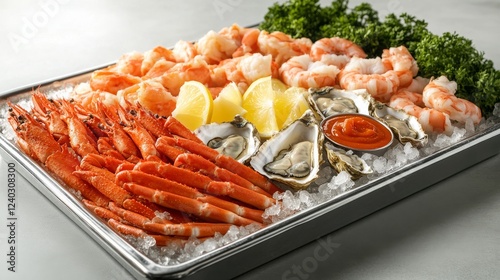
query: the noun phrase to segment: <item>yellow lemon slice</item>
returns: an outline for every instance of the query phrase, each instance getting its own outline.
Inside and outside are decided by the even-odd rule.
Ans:
[[[224,87],[217,97],[213,102],[213,110],[211,120],[210,122],[215,122],[219,123],[232,121],[237,114],[244,116],[246,112],[246,110],[242,108],[242,95],[235,83],[231,83]]]
[[[210,119],[212,114],[213,102],[212,96],[206,86],[199,82],[195,81],[187,81],[181,87],[177,100],[176,107],[172,113],[172,115],[184,125],[191,130],[194,130],[202,125],[207,123]]]
[[[310,108],[307,100],[309,93],[305,88],[297,87],[290,87],[284,92],[276,94],[275,100],[274,104],[277,118],[277,122],[280,129],[288,125],[299,118]]]
[[[288,87],[280,81],[269,77],[265,77],[254,81],[244,93],[243,98],[242,106],[247,112],[244,117],[250,122],[254,124],[262,137],[265,138],[269,137],[276,133],[280,130],[280,126],[278,124],[274,104],[277,93],[283,93]]]

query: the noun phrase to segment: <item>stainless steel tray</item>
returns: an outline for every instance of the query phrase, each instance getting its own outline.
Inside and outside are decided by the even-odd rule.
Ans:
[[[201,279],[222,279],[234,277],[297,248],[311,241],[340,228],[380,209],[406,197],[500,152],[500,121],[496,124],[457,143],[406,165],[399,169],[346,192],[321,204],[314,206],[222,247],[177,265],[162,265],[155,262],[140,252],[98,218],[88,211],[74,195],[69,192],[41,166],[20,151],[14,143],[2,134],[0,138],[0,154],[7,160],[15,160],[20,174],[30,182],[56,206],[81,228],[132,274],[139,279],[174,279],[178,278]],[[33,87],[40,85],[40,90],[64,90],[76,84],[87,80],[90,72],[78,74],[26,87],[3,94],[0,103],[0,109],[5,114],[6,100],[16,102],[27,97]]]

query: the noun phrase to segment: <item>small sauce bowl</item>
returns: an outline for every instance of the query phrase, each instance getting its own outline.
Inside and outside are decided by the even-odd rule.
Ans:
[[[392,130],[384,123],[368,115],[356,113],[351,113],[347,114],[338,114],[327,117],[320,124],[321,129],[326,139],[337,146],[354,152],[360,154],[367,152],[380,156],[384,154],[393,143],[394,137]]]

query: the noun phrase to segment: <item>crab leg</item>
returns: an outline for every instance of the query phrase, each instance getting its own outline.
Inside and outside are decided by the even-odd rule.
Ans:
[[[215,164],[223,168],[231,171],[241,176],[243,176],[248,180],[254,184],[267,191],[268,193],[273,194],[276,192],[282,192],[282,190],[275,185],[268,179],[251,168],[243,164],[228,156],[219,153],[215,160]]]
[[[136,213],[128,211],[119,207],[113,203],[110,203],[109,207],[111,211],[130,223],[135,226],[139,227],[144,230],[161,234],[166,235],[193,237],[203,237],[212,236],[217,232],[224,234],[228,231],[231,224],[217,223],[189,223],[177,224],[167,221],[163,221],[160,223],[153,222],[149,219]]]
[[[134,118],[155,137],[157,138],[161,136],[172,136],[169,131],[165,127],[165,119],[153,114],[145,109],[138,102],[134,108],[128,111]],[[129,106],[132,107],[132,105]]]
[[[168,130],[171,134],[179,136],[183,138],[188,139],[194,142],[201,144],[203,144],[203,142],[190,130],[186,127],[180,122],[178,120],[171,116],[169,116],[166,121],[164,125],[166,130]]]
[[[93,171],[77,170],[72,173],[86,181],[92,185],[103,194],[107,197],[116,202],[121,206],[125,200],[131,198],[131,196],[128,192],[121,188],[112,181],[100,174]]]
[[[187,167],[205,174],[217,180],[231,182],[238,185],[251,190],[260,194],[272,197],[272,195],[268,193],[264,190],[253,184],[249,181],[242,177],[228,170],[221,168],[217,166],[212,162],[198,155],[189,153],[185,153],[178,156],[174,162],[174,166],[181,167]]]
[[[106,208],[98,206],[92,202],[85,199],[82,200],[82,201],[86,207],[93,211],[94,213],[105,220],[114,219],[118,221],[121,220],[121,217]]]
[[[34,106],[32,111],[38,118],[42,120],[51,134],[57,141],[58,143],[63,144],[68,143],[69,139],[68,134],[68,127],[66,123],[62,120],[61,115],[57,106],[38,90],[33,92],[32,98],[32,102]]]
[[[139,150],[132,139],[129,136],[123,129],[116,119],[118,119],[117,115],[112,112],[108,107],[101,103],[98,103],[98,107],[103,113],[103,115],[108,115],[104,124],[107,128],[106,131],[109,138],[113,142],[113,146],[116,148],[119,153],[123,155],[127,160],[134,161],[138,161],[141,155]],[[108,116],[111,115],[111,117]]]
[[[176,224],[144,223],[144,229],[153,232],[165,235],[181,236],[190,237],[209,237],[213,236],[217,233],[225,234],[229,229],[232,224],[218,223],[196,223]]]
[[[27,111],[18,105],[15,105],[9,102],[8,104],[11,108],[8,120],[18,137],[18,141],[23,150],[29,155],[42,163],[44,163],[50,155],[61,150],[60,145],[55,140],[48,130],[40,123],[35,120]]]
[[[260,222],[264,221],[262,217],[263,211],[241,206],[229,201],[212,196],[204,194],[193,188],[188,186],[168,179],[162,178],[139,171],[123,171],[116,174],[116,183],[119,185],[123,185],[127,183],[134,183],[143,186],[148,186],[149,188],[167,192],[195,200],[211,204],[217,207],[230,211],[239,215]]]
[[[71,146],[76,153],[83,157],[87,154],[92,153],[98,153],[97,148],[97,140],[94,135],[86,125],[78,118],[76,113],[70,102],[66,100],[61,100],[61,104],[62,112],[61,116],[66,123],[68,127],[68,133],[70,141]]]
[[[181,196],[167,192],[144,187],[134,183],[126,183],[123,185],[124,189],[158,204],[166,207],[171,208],[192,214],[199,217],[221,222],[239,225],[248,225],[256,222],[256,221],[244,218],[230,211],[218,207],[206,202],[202,202],[198,200]]]
[[[103,155],[112,157],[118,160],[125,160],[125,159],[122,154],[121,154],[112,146],[111,141],[108,137],[99,137],[97,141],[97,147],[100,154]]]
[[[119,113],[120,118],[122,126],[123,124],[124,129],[139,149],[140,152],[143,159],[150,160],[154,160],[161,161],[159,152],[156,149],[155,144],[155,140],[151,134],[138,122],[133,119],[127,118],[127,113],[122,109],[117,112]]]
[[[46,166],[49,171],[53,173],[71,188],[80,192],[82,196],[94,202],[100,206],[105,206],[110,200],[86,182],[77,177],[73,173],[79,165],[78,159],[72,154],[68,150],[66,146],[60,146],[51,135],[49,131],[34,119],[23,109],[20,106],[9,103],[12,109],[9,121],[12,125],[20,139],[26,144],[30,156],[38,160]]]
[[[265,209],[275,203],[275,200],[266,196],[230,182],[224,182],[214,181],[207,176],[194,172],[190,170],[159,162],[151,162],[147,161],[137,163],[134,169],[148,173],[157,174],[161,177],[169,179],[202,190],[215,195],[225,195],[261,209]]]
[[[169,143],[169,139],[171,139],[171,137],[162,137],[158,138],[155,145],[158,151],[164,155],[168,158],[173,162],[174,162],[178,155],[179,155],[186,152],[185,150],[181,149],[170,144]]]
[[[120,222],[113,219],[109,219],[108,224],[111,228],[120,233],[127,235],[131,235],[137,237],[145,237],[149,236],[155,239],[157,246],[165,246],[175,244],[178,246],[184,246],[188,240],[186,238],[182,237],[159,235],[148,234],[142,230],[138,228],[120,223]],[[201,238],[202,242],[205,238]]]
[[[197,154],[213,162],[218,166],[228,170],[247,179],[250,182],[272,194],[277,191],[280,192],[282,191],[269,180],[251,168],[243,164],[228,156],[221,154],[215,150],[212,149],[203,144],[197,143],[189,139],[181,138],[171,138],[159,137],[161,138],[166,138],[162,140],[169,144],[178,146],[195,154]]]
[[[105,207],[110,201],[107,197],[85,181],[79,177],[74,175],[73,173],[78,167],[80,163],[68,150],[64,145],[62,150],[54,153],[49,156],[45,162],[45,166],[68,186],[73,189],[80,192],[83,197],[95,203],[96,205]]]

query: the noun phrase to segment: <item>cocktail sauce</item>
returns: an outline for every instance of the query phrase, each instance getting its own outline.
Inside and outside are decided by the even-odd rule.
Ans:
[[[322,124],[322,128],[325,136],[335,143],[349,148],[361,150],[372,150],[386,147],[388,145],[392,142],[393,136],[390,130],[382,123],[368,116],[357,114],[342,114],[333,116],[325,120]]]

